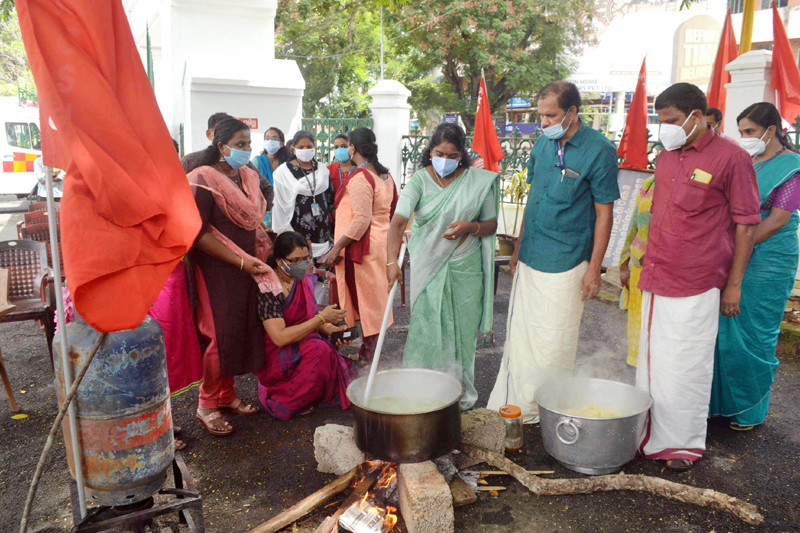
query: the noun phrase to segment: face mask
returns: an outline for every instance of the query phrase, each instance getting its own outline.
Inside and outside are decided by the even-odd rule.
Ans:
[[[557,140],[563,137],[570,126],[571,126],[572,121],[571,119],[566,129],[563,126],[563,122],[566,118],[566,114],[563,120],[558,124],[553,125],[546,128],[542,130],[542,133],[548,138],[552,140]]]
[[[295,149],[296,158],[302,162],[309,162],[313,160],[315,156],[315,147],[310,149]]]
[[[692,111],[681,126],[679,126],[672,124],[662,124],[660,128],[659,138],[666,151],[673,151],[682,147],[686,144],[688,137],[693,134],[697,126],[697,123],[688,135],[683,128],[692,116],[693,111]]]
[[[349,149],[345,147],[339,147],[334,150],[334,155],[336,159],[340,162],[345,162],[350,160]]]
[[[440,177],[444,178],[454,172],[458,167],[460,161],[439,157],[432,157],[432,164],[434,169]]]
[[[752,138],[740,138],[739,143],[742,148],[746,150],[751,157],[755,157],[759,155],[765,151],[767,144],[763,139],[767,132],[765,132],[760,139]]]
[[[250,160],[251,152],[228,147],[232,153],[229,155],[223,155],[225,161],[234,169],[238,169],[246,165]]]
[[[289,263],[284,260],[284,266],[282,269],[287,275],[298,280],[303,280],[311,264],[311,260],[305,260],[298,263]]]
[[[280,150],[281,146],[280,141],[272,139],[267,141],[265,147],[266,151],[270,154],[276,154]]]

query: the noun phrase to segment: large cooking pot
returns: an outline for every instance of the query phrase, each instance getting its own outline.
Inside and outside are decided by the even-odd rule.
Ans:
[[[448,453],[459,445],[461,430],[461,412],[459,403],[464,391],[462,383],[452,375],[434,370],[414,368],[405,368],[377,372],[374,378],[372,398],[380,403],[380,408],[370,408],[364,405],[364,393],[368,376],[355,379],[347,389],[347,395],[353,405],[356,445],[364,452],[382,460],[400,463],[410,463],[427,461]],[[438,406],[431,410],[414,411],[414,405],[422,406],[426,404]],[[387,404],[386,398],[404,398],[396,404]],[[393,411],[396,405],[396,410],[409,411],[402,414]]]
[[[535,399],[538,405],[541,419],[541,433],[546,451],[567,468],[582,473],[595,475],[612,473],[619,470],[635,457],[639,437],[652,401],[647,393],[630,385],[601,379],[573,377],[561,379],[547,383],[536,390]],[[573,415],[568,413],[586,408],[593,404],[617,412],[620,416],[609,418],[597,418]]]

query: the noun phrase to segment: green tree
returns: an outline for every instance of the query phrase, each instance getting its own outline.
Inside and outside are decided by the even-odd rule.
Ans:
[[[13,10],[13,3],[10,15],[6,18],[0,17],[0,66],[0,94],[7,96],[16,94],[18,85],[33,87],[33,79],[27,59],[16,14]],[[0,14],[2,14],[6,4],[0,4]]]
[[[427,3],[417,2],[404,5],[397,13],[397,22],[407,34],[401,40],[412,64],[434,74],[427,78],[407,81],[413,91],[412,106],[420,113],[432,107],[460,113],[469,130],[473,127],[482,68],[485,72],[491,110],[495,112],[505,108],[507,100],[513,97],[532,95],[549,81],[565,78],[575,66],[574,58],[589,41],[593,0],[435,0]]]

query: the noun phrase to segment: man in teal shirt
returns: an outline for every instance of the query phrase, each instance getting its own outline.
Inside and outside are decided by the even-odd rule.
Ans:
[[[509,307],[508,328],[503,360],[497,380],[489,400],[488,408],[497,409],[506,403],[521,407],[524,423],[538,423],[539,416],[534,397],[537,386],[573,368],[577,351],[578,334],[584,302],[595,297],[599,291],[601,263],[609,241],[613,219],[613,202],[619,198],[616,151],[613,145],[603,134],[586,126],[578,116],[581,100],[579,91],[572,83],[557,81],[549,84],[538,94],[538,112],[541,117],[543,134],[534,144],[528,167],[528,180],[531,185],[520,237],[510,264],[514,281]]]

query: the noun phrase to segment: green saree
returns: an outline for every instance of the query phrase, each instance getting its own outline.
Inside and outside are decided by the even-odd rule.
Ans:
[[[478,221],[496,219],[499,208],[499,177],[496,173],[470,168],[445,189],[436,186],[425,168],[418,171],[409,182],[400,197],[396,213],[408,218],[414,215],[409,246],[411,265],[411,319],[403,360],[404,366],[431,368],[451,373],[463,381],[465,392],[460,405],[465,410],[474,406],[478,397],[474,384],[474,364],[478,332],[489,333],[492,326],[494,271],[495,235],[480,238],[470,235],[459,247],[459,242],[442,238],[449,224],[459,220]]]

